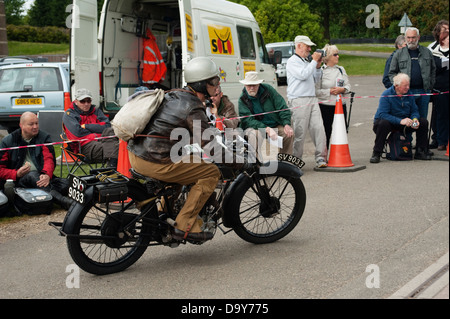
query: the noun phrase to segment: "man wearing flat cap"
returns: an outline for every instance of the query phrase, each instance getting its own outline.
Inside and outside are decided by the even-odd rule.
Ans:
[[[268,84],[262,84],[263,80],[258,78],[258,72],[247,72],[244,80],[239,81],[245,86],[238,102],[239,114],[241,117],[241,126],[250,140],[256,135],[256,139],[254,146],[260,146],[265,136],[275,141],[280,137],[283,139],[280,152],[286,154],[292,154],[293,132],[291,125],[291,113],[286,104],[284,99],[273,87]]]
[[[315,146],[315,155],[316,167],[321,168],[326,167],[327,151],[326,137],[322,117],[315,90],[315,82],[320,81],[321,72],[320,68],[322,61],[322,54],[318,52],[314,52],[311,59],[308,58],[311,51],[311,47],[316,45],[306,36],[300,35],[295,38],[295,53],[288,61],[286,66],[287,74],[287,94],[289,106],[292,111],[292,122],[295,134],[293,149],[293,155],[302,158],[306,132],[309,131],[313,142]]]
[[[63,116],[63,124],[68,140],[80,140],[80,149],[73,149],[78,143],[71,143],[70,145],[75,152],[79,152],[84,155],[92,162],[108,162],[108,167],[117,167],[119,145],[119,141],[112,128],[109,120],[100,109],[95,107],[92,103],[92,93],[88,90],[84,88],[76,90],[75,99],[73,103],[68,109]],[[98,139],[100,137],[107,137],[112,136],[112,138]]]

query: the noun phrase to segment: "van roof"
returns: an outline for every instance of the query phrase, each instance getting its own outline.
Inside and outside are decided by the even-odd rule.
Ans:
[[[281,42],[269,43],[265,46],[268,47],[272,47],[289,46],[294,45],[294,42],[293,41],[290,41],[286,42]]]
[[[206,0],[191,0],[192,9],[199,9],[216,13],[229,16],[232,14],[232,16],[247,20],[254,21],[254,17],[250,10],[246,6],[228,1],[224,0],[218,0],[214,1]],[[220,2],[220,4],[217,3]]]

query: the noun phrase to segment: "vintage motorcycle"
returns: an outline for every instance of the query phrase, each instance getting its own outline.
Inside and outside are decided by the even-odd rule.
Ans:
[[[50,222],[52,226],[58,229],[59,234],[66,237],[69,253],[76,264],[85,271],[97,275],[104,275],[122,271],[134,264],[143,254],[148,246],[162,245],[174,248],[187,242],[174,239],[171,234],[177,214],[183,206],[188,194],[190,187],[155,180],[139,174],[132,169],[130,179],[112,169],[95,169],[85,176],[69,176],[70,182],[69,196],[74,200],[62,223]],[[291,155],[278,154],[278,161],[264,163],[256,162],[251,170],[242,171],[233,169],[228,166],[217,164],[222,176],[214,194],[203,207],[199,215],[202,220],[202,231],[215,233],[218,228],[225,234],[233,231],[241,238],[249,242],[257,244],[271,243],[284,237],[297,225],[303,214],[306,202],[306,192],[301,180],[303,161]],[[190,242],[195,245],[203,242]],[[269,166],[275,164],[276,170]]]

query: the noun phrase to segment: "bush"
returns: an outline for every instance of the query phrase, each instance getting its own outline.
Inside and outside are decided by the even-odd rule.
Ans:
[[[70,30],[66,28],[60,28],[51,26],[47,27],[35,27],[27,25],[18,26],[14,25],[7,25],[7,34],[8,40],[12,41],[29,42],[52,43],[70,43]]]

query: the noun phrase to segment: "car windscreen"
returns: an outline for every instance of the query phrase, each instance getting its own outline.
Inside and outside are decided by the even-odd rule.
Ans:
[[[15,92],[38,92],[59,91],[63,91],[62,82],[57,68],[49,67],[25,67],[23,68],[12,68],[0,70],[0,93]]]
[[[270,49],[268,50],[281,51],[282,53],[282,57],[285,58],[290,58],[294,53],[294,46],[280,46],[278,47],[270,47]]]

